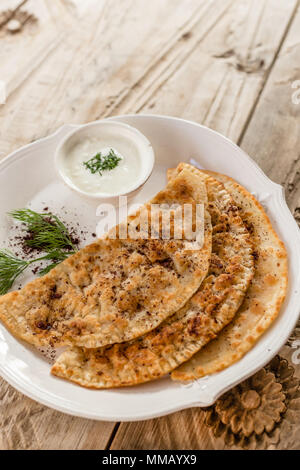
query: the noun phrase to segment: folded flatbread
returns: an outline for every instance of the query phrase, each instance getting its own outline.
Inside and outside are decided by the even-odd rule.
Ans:
[[[34,280],[19,291],[8,293],[0,298],[0,319],[14,335],[36,346],[48,345],[57,346],[72,344],[88,347],[96,347],[129,340],[145,333],[158,326],[163,320],[183,306],[199,287],[208,270],[211,251],[211,225],[207,205],[206,187],[202,177],[186,169],[167,185],[166,189],[162,191],[123,224],[118,227],[118,239],[102,239],[84,248],[59,265],[42,278]],[[183,233],[183,239],[172,239],[180,219],[173,217],[170,222],[171,238],[165,240],[161,220],[155,233],[156,239],[138,239],[138,226],[144,234],[151,229],[151,204],[157,205],[170,203],[177,205],[177,213],[185,205],[192,207],[191,222],[198,205],[204,204],[204,229],[203,246],[195,248],[193,243],[197,238],[197,233],[187,229]],[[120,238],[119,228],[127,225],[132,229],[133,236],[126,239]]]
[[[229,194],[221,183],[188,165],[182,164],[175,170],[175,174],[189,170],[195,174],[201,174],[207,183],[208,205],[213,227],[213,242],[212,255],[208,275],[198,291],[181,309],[148,334],[129,342],[102,348],[88,349],[75,347],[69,349],[62,354],[52,368],[53,374],[90,388],[103,388],[133,385],[159,378],[169,372],[188,359],[210,340],[232,319],[244,296],[253,275],[253,265],[252,246],[249,235]]]
[[[172,379],[186,381],[195,379],[223,370],[240,359],[246,352],[250,350],[258,339],[270,326],[278,314],[286,294],[288,274],[287,255],[284,245],[275,232],[263,208],[254,197],[244,188],[228,176],[207,172],[222,182],[235,201],[238,206],[241,217],[251,234],[254,246],[255,268],[255,274],[244,301],[233,320],[220,334],[217,338],[200,351],[190,360],[181,366],[172,373]]]

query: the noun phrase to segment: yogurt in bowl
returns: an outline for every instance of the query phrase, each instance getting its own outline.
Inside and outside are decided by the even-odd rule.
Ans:
[[[112,121],[100,121],[80,126],[65,137],[56,150],[55,160],[57,169],[61,177],[68,186],[82,195],[94,198],[110,198],[128,194],[134,191],[144,184],[152,172],[154,164],[154,151],[148,139],[139,131],[135,128],[123,123]]]

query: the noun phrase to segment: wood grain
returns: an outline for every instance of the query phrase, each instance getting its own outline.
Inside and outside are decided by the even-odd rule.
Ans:
[[[114,423],[106,423],[83,419],[70,416],[52,410],[25,397],[14,389],[0,378],[0,450],[9,449],[104,449],[109,439],[114,427]]]
[[[300,13],[295,14],[298,2],[294,0],[167,0],[126,0],[120,3],[109,0],[87,0],[80,2],[69,0],[28,0],[22,8],[38,17],[38,22],[24,27],[21,34],[9,35],[0,26],[0,78],[7,84],[7,101],[0,109],[0,158],[22,145],[48,134],[66,122],[85,122],[115,114],[138,112],[169,114],[198,121],[223,133],[241,144],[272,178],[285,185],[289,204],[300,221],[299,196],[299,157],[298,153],[300,105],[291,104],[291,81],[300,79],[299,54]],[[27,399],[0,379],[0,449],[102,449],[110,443],[115,424],[94,422],[61,414]],[[215,439],[204,423],[204,413],[197,408],[146,422],[121,424],[111,444],[112,449],[226,449],[222,439]],[[1,0],[0,10],[18,5],[19,1]]]
[[[116,450],[133,449],[137,450],[144,449],[162,450],[169,449],[175,450],[190,449],[224,449],[226,447],[222,439],[216,441],[204,423],[204,413],[200,410],[192,409],[175,413],[171,415],[154,420],[146,421],[139,423],[122,423],[119,428],[111,447],[111,449]]]
[[[293,82],[300,80],[300,45],[299,40],[300,18],[300,12],[298,12],[282,48],[277,58],[276,63],[269,77],[268,82],[261,95],[258,105],[255,110],[247,131],[242,141],[241,145],[257,162],[270,178],[284,186],[288,204],[296,217],[300,215],[300,107],[300,103],[293,103],[293,95],[298,89],[292,87]],[[300,81],[297,85],[299,91],[300,87]],[[298,99],[300,96],[300,92],[298,92]]]
[[[181,36],[194,17],[202,16],[204,25],[220,14],[218,9],[214,15],[212,9],[213,0],[205,1],[186,0],[184,4],[179,0],[166,1],[154,0],[150,2],[131,0],[116,3],[111,0],[96,2],[89,0],[90,8],[78,11],[76,15],[62,14],[65,3],[59,0],[43,2],[47,10],[40,13],[38,30],[34,32],[29,31],[16,43],[10,38],[0,57],[1,63],[1,79],[6,81],[9,98],[4,108],[0,110],[1,147],[0,154],[6,154],[23,144],[44,136],[53,131],[66,122],[85,122],[102,117],[113,111],[115,105],[138,84],[140,79],[163,52]],[[218,1],[221,11],[231,2],[229,0]],[[18,64],[17,70],[11,66],[12,55],[14,64]],[[165,25],[160,29],[159,22]]]

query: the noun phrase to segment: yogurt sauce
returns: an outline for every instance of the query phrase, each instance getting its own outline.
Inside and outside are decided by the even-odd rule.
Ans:
[[[65,154],[63,161],[64,171],[67,178],[79,189],[87,193],[95,195],[103,193],[112,196],[122,191],[124,194],[130,191],[136,184],[139,178],[141,171],[141,156],[138,147],[130,140],[114,134],[101,137],[90,136],[86,136],[72,145]],[[83,164],[100,152],[104,156],[108,155],[111,148],[120,159],[116,167],[111,170],[106,170],[94,174]]]

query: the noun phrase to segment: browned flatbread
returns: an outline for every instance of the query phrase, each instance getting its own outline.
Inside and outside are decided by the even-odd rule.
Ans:
[[[147,332],[160,324],[163,320],[183,306],[198,288],[207,273],[211,251],[211,233],[210,216],[205,208],[205,221],[204,244],[201,249],[191,249],[192,234],[182,239],[164,239],[161,230],[157,239],[102,239],[84,248],[63,262],[44,277],[33,281],[19,291],[9,293],[0,298],[0,320],[18,337],[37,346],[50,344],[56,346],[72,344],[88,347],[96,347],[129,340]],[[147,219],[151,216],[150,204],[177,203],[181,209],[184,204],[189,204],[194,208],[201,203],[207,207],[206,187],[202,177],[187,170],[168,184],[166,188],[145,205]],[[127,220],[130,227],[138,227],[142,209]],[[172,222],[175,231],[176,220]]]
[[[213,228],[213,251],[208,275],[197,293],[188,301],[186,305],[154,330],[140,338],[129,342],[98,349],[70,348],[62,354],[52,368],[51,372],[55,375],[69,380],[89,388],[105,388],[139,384],[163,376],[188,359],[219,332],[233,317],[243,298],[253,274],[253,265],[252,246],[249,235],[229,194],[221,183],[210,177],[206,177],[208,199]],[[196,175],[199,171],[187,165],[179,165],[177,172],[191,169]]]
[[[288,274],[287,254],[284,245],[275,232],[263,208],[254,197],[244,188],[228,176],[207,172],[223,183],[239,207],[241,216],[244,222],[249,229],[254,244],[255,256],[255,274],[244,301],[233,320],[220,334],[216,339],[211,342],[188,361],[172,373],[172,379],[186,381],[195,379],[223,370],[243,357],[246,352],[250,350],[263,333],[268,329],[278,314],[286,294]]]

